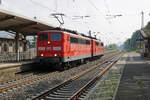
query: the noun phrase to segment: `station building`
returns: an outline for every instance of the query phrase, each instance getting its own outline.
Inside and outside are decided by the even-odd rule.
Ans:
[[[15,53],[15,39],[11,38],[0,37],[0,54],[9,53]],[[23,44],[24,45],[22,41],[20,39],[19,44],[19,52],[23,52],[24,50]]]
[[[142,38],[140,41],[141,43],[142,48],[141,49],[141,55],[144,55],[142,56],[150,58],[150,30],[140,30]]]
[[[28,60],[33,59],[36,55],[35,49],[34,51],[32,50],[30,50],[29,45],[29,40],[27,44],[25,44],[21,38],[19,39],[18,44],[18,53],[16,53],[16,44],[15,35],[12,34],[8,32],[2,31],[0,31],[0,63],[3,62],[12,62],[17,61],[18,58],[16,57],[19,57],[19,62],[20,61]],[[18,55],[19,53],[19,56]]]
[[[40,31],[49,30],[50,28],[54,28],[56,27],[46,22],[44,22],[40,20],[35,16],[33,18],[21,15],[17,13],[9,11],[5,9],[0,9],[0,31],[4,31],[12,33],[15,35],[13,39],[9,39],[3,38],[0,39],[0,62],[7,61],[20,61],[28,59],[29,60],[34,59],[36,55],[35,48],[31,48],[34,50],[27,50],[26,51],[27,43],[22,44],[23,41],[18,38],[21,36],[22,36],[23,40],[26,40],[27,36],[32,36],[36,37],[38,32]],[[5,34],[4,32],[3,35]],[[15,47],[15,51],[14,49]]]

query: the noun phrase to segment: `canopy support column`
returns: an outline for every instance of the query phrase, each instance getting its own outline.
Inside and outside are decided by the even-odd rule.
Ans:
[[[27,50],[27,44],[26,35],[22,35],[24,36],[23,42],[24,44],[23,51],[26,52]]]
[[[16,33],[15,40],[15,50],[16,56],[16,60],[19,61],[19,33]]]

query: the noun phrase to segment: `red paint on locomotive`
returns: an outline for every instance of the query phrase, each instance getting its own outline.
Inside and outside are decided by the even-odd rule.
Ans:
[[[98,40],[93,39],[79,35],[70,33],[68,32],[57,30],[50,30],[48,31],[43,31],[38,33],[37,40],[37,56],[38,58],[43,60],[43,59],[50,62],[54,63],[63,62],[67,62],[82,59],[89,58],[95,56],[102,55],[104,50],[104,48],[103,43]]]

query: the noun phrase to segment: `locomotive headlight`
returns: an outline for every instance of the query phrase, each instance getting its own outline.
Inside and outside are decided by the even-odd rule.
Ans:
[[[55,58],[57,55],[58,54],[54,54]]]
[[[48,44],[50,44],[50,41],[48,41]]]
[[[40,55],[43,57],[43,54]]]

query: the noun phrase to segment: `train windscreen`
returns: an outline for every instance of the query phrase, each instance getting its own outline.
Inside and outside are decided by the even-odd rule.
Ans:
[[[42,33],[40,34],[39,35],[39,41],[47,41],[48,39],[48,34],[46,33]]]
[[[52,33],[51,36],[51,41],[61,41],[61,34],[59,33]]]

